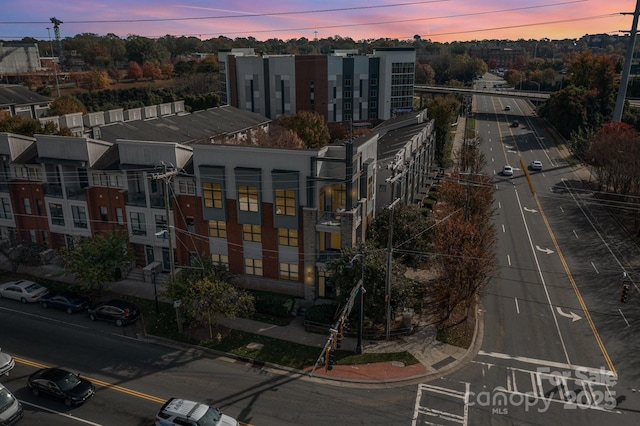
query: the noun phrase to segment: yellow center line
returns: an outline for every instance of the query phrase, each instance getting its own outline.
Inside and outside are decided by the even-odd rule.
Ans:
[[[581,308],[590,327],[596,339],[596,341],[610,370],[617,378],[618,374],[599,334],[584,300],[573,277],[571,272],[545,214],[533,186],[529,173],[525,170],[526,177],[529,182],[530,187],[539,212],[544,222],[548,232],[568,278],[573,288]],[[521,156],[520,162],[524,164]]]
[[[144,393],[130,389],[117,385],[106,382],[98,379],[83,375],[83,377],[87,379],[96,385],[114,390],[120,392],[151,401],[156,402],[163,404],[167,401],[166,400],[155,396]],[[49,368],[50,366],[29,360],[22,358],[14,357],[14,361],[37,368]]]

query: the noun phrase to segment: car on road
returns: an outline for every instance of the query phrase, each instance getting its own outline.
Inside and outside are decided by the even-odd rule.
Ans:
[[[48,293],[48,289],[35,282],[27,280],[18,280],[0,284],[0,298],[5,298],[17,300],[23,303],[34,302],[38,302],[42,297]]]
[[[78,294],[70,292],[53,292],[55,293],[50,293],[44,296],[40,299],[40,303],[43,308],[53,308],[63,310],[70,314],[71,314],[87,310],[90,305],[90,300],[87,298]]]
[[[519,121],[517,120],[513,120],[510,126],[513,127],[519,127]]]
[[[536,171],[541,171],[542,169],[542,162],[538,160],[534,160],[530,165],[530,169]]]
[[[13,357],[0,349],[0,375],[8,375],[11,370],[15,367],[15,360],[12,358]]]
[[[64,401],[66,406],[78,405],[83,403],[95,394],[95,386],[88,380],[83,378],[79,375],[63,369],[54,367],[40,369],[27,378],[27,385],[34,396],[46,395]]]
[[[118,300],[114,299],[107,302],[103,302],[93,306],[88,309],[88,316],[92,321],[101,320],[115,323],[119,327],[132,323],[140,316],[140,311],[134,303],[122,300]]]
[[[510,111],[511,109],[510,105],[505,105],[504,110],[505,111]]]
[[[23,416],[23,408],[21,404],[18,400],[7,388],[0,384],[0,425],[12,425],[18,422]]]
[[[502,170],[502,175],[505,176],[512,176],[513,174],[513,170],[512,166],[508,165],[505,165]]]
[[[237,420],[227,415],[223,414],[218,408],[214,408],[202,403],[192,401],[178,398],[171,398],[162,406],[155,419],[155,426],[178,426],[182,425],[205,426],[238,426],[239,424]]]

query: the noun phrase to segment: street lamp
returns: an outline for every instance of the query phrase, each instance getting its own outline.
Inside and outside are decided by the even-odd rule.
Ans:
[[[366,291],[364,288],[364,253],[361,253],[354,256],[348,263],[349,267],[351,267],[356,258],[360,257],[360,278],[359,285],[360,283],[359,296],[359,309],[358,328],[356,350],[356,354],[363,354],[362,341],[363,333],[364,311],[364,294]]]

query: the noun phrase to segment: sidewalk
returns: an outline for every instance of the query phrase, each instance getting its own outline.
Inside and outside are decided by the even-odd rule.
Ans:
[[[323,364],[318,366],[313,373],[313,377],[334,381],[376,385],[410,381],[433,375],[441,375],[466,361],[478,350],[479,341],[468,350],[438,342],[435,338],[435,330],[428,327],[421,327],[414,334],[389,341],[363,342],[363,352],[368,353],[387,353],[407,351],[417,359],[420,363],[407,366],[400,362],[388,362],[345,366],[335,365],[331,371],[325,371]],[[297,316],[288,326],[279,326],[242,318],[224,319],[219,322],[229,328],[297,343],[318,348],[319,356],[327,341],[328,335],[307,332],[304,327],[303,317]],[[110,290],[118,294],[155,300],[154,286],[150,283],[128,279],[110,283]],[[20,267],[19,272],[66,282],[74,282],[72,277],[59,275],[59,268],[53,264],[35,267]],[[342,342],[342,348],[356,350],[356,338],[345,338]],[[162,339],[157,339],[153,336],[145,335],[145,339],[161,344],[168,343]],[[10,271],[10,264],[5,260],[0,262],[0,268]],[[308,375],[314,366],[310,366],[303,371],[294,370],[295,372]],[[163,284],[157,284],[157,291],[160,296],[165,289]],[[288,368],[269,364],[267,367],[288,370]],[[172,341],[172,345],[184,346]]]

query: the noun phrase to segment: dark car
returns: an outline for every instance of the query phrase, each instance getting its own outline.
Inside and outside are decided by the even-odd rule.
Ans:
[[[519,127],[519,123],[518,120],[514,120],[513,122],[512,120],[511,127]]]
[[[41,306],[44,308],[53,308],[63,310],[70,314],[87,310],[90,305],[89,299],[76,293],[66,292],[62,292],[60,293],[50,293],[40,299]]]
[[[29,376],[27,380],[27,386],[35,396],[44,395],[63,400],[66,406],[79,405],[95,394],[95,388],[93,384],[79,375],[60,368],[45,368],[37,371]]]
[[[89,318],[93,321],[100,320],[113,322],[118,326],[123,326],[132,323],[140,316],[140,312],[137,306],[131,302],[120,300],[112,300],[108,302],[103,302],[93,306],[88,311]]]

